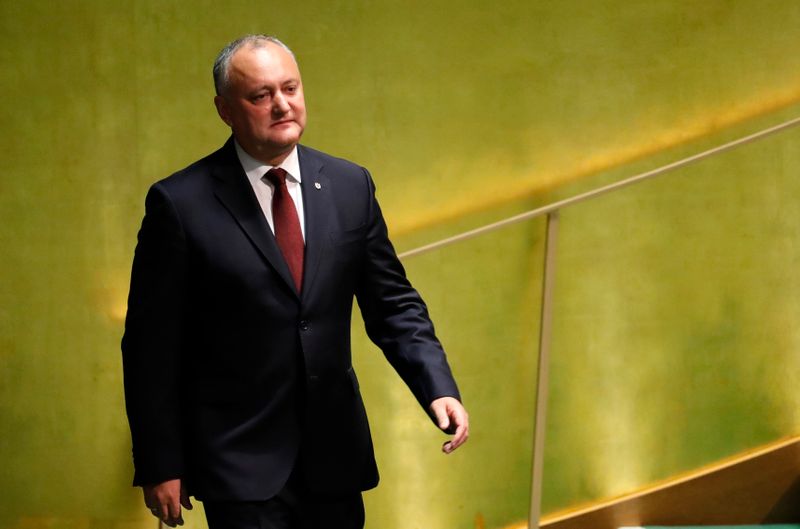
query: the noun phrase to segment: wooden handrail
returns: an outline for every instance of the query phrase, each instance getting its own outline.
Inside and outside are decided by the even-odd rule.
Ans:
[[[540,527],[544,529],[616,529],[621,526],[732,525],[800,522],[800,436],[772,443],[675,478],[661,482],[631,494],[578,509],[556,513],[543,517]]]

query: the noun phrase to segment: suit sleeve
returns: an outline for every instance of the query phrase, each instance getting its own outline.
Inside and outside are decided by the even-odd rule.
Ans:
[[[364,265],[356,293],[368,336],[384,353],[391,364],[411,390],[422,407],[427,411],[431,402],[440,397],[449,396],[461,399],[442,347],[436,335],[426,305],[407,279],[405,271],[388,237],[388,231],[375,195],[375,186],[369,174],[365,169],[369,190],[369,201]]]
[[[122,340],[122,352],[126,409],[131,430],[135,471],[134,485],[154,484],[181,477],[183,473],[183,454],[180,409],[180,372],[186,276],[186,245],[178,215],[167,193],[158,183],[150,189],[146,199],[146,211],[139,234],[134,257],[124,336]]]

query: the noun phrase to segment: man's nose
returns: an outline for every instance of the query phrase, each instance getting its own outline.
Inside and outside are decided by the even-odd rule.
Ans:
[[[279,115],[287,113],[290,109],[288,101],[284,95],[279,91],[273,98],[273,112]]]

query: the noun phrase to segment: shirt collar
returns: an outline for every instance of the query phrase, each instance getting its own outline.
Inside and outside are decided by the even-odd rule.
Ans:
[[[279,167],[283,169],[287,172],[287,180],[301,183],[301,177],[297,146],[294,146],[287,157],[277,166],[272,166],[264,163],[252,157],[240,146],[238,142],[234,139],[235,148],[239,161],[252,185],[259,182],[266,173],[274,167]]]

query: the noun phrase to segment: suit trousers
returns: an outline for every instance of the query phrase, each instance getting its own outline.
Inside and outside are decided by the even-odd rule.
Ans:
[[[363,500],[360,492],[338,495],[322,495],[309,491],[294,471],[284,487],[275,497],[262,501],[203,501],[209,529],[363,529],[365,520]]]

